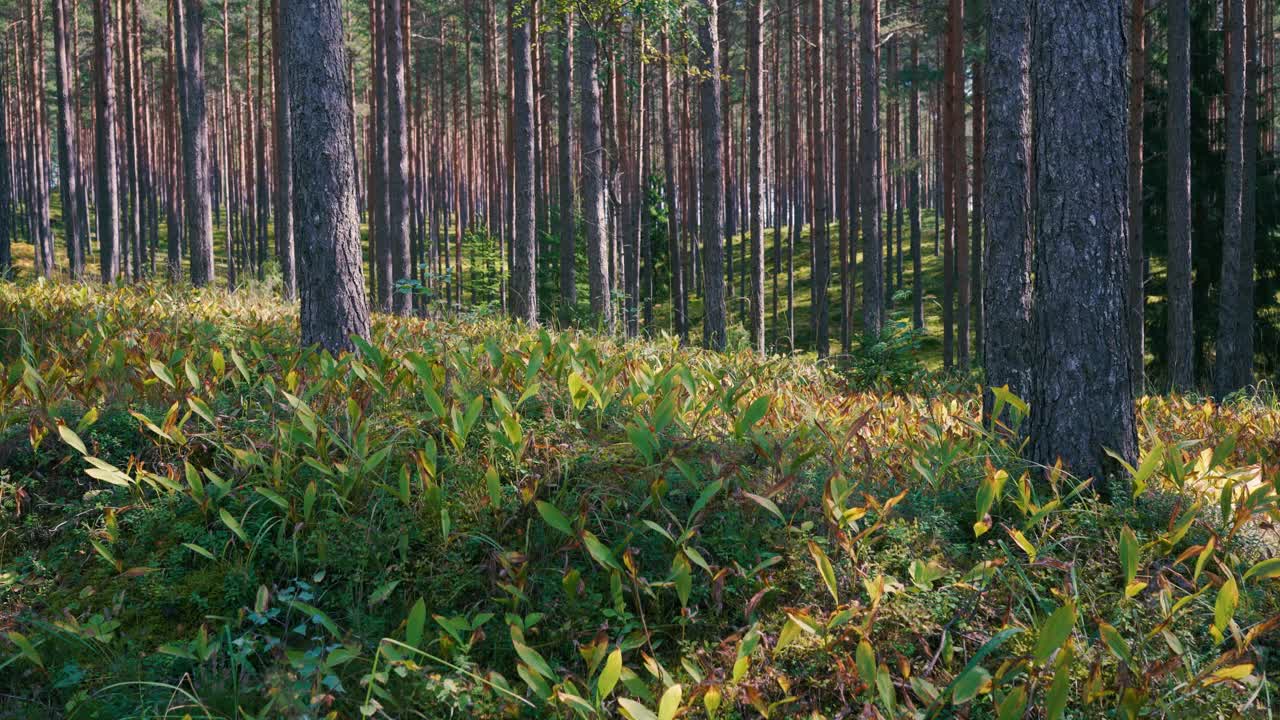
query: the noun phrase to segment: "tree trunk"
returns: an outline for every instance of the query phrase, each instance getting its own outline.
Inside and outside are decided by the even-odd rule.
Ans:
[[[1253,271],[1252,248],[1245,248],[1244,205],[1246,83],[1248,79],[1246,64],[1246,29],[1248,22],[1245,11],[1245,0],[1228,0],[1228,55],[1226,65],[1227,96],[1225,110],[1226,117],[1225,162],[1224,229],[1214,388],[1215,396],[1220,399],[1253,383],[1252,364]]]
[[[573,170],[572,91],[572,79],[574,28],[573,12],[566,12],[563,24],[563,46],[560,59],[558,93],[559,217],[559,232],[560,320],[563,325],[568,325],[576,315],[577,298],[576,285],[576,263]]]
[[[748,107],[750,123],[750,136],[748,149],[750,234],[751,252],[750,325],[754,348],[761,356],[765,355],[764,271],[763,208],[764,203],[763,182],[763,136],[764,132],[762,58],[763,46],[761,29],[764,17],[764,0],[752,0],[749,11],[748,58]]]
[[[1032,252],[1030,187],[1031,171],[1031,103],[1030,70],[1031,10],[1023,0],[992,0],[988,3],[986,75],[986,134],[984,166],[984,224],[986,228],[985,263],[988,278],[983,288],[986,323],[982,351],[988,388],[1007,387],[1016,397],[1029,400],[1031,387],[1031,320],[1032,298],[1031,274]],[[1005,420],[991,417],[994,395],[984,392],[984,417],[990,420]]]
[[[861,0],[860,27],[860,53],[861,97],[859,138],[861,197],[861,215],[863,250],[863,330],[866,337],[876,340],[882,332],[885,318],[884,285],[884,266],[879,260],[881,252],[881,231],[880,186],[881,182],[879,96],[878,78],[879,72],[878,50],[879,44],[879,0]]]
[[[275,203],[274,229],[280,264],[285,298],[291,301],[297,297],[297,275],[294,233],[292,155],[293,143],[289,118],[289,82],[280,53],[282,20],[280,6],[282,0],[272,0],[272,57],[274,76],[274,97],[275,191],[274,195]]]
[[[298,233],[299,285],[301,300],[301,338],[304,345],[316,344],[333,353],[353,350],[352,336],[369,337],[369,316],[361,274],[360,221],[356,206],[356,177],[351,110],[348,101],[347,57],[340,0],[281,0],[282,65],[289,80],[289,101],[291,132],[294,140],[293,165],[296,228]]]
[[[397,286],[412,278],[412,259],[410,255],[408,201],[408,139],[403,26],[403,0],[385,0],[385,13],[383,30],[385,57],[385,92],[387,127],[387,184],[386,188],[388,215],[387,235],[388,249],[392,259],[391,283],[393,312],[406,317],[412,312],[413,294]]]
[[[924,315],[924,282],[922,270],[921,223],[921,187],[920,178],[923,159],[920,146],[919,89],[919,72],[920,60],[918,39],[913,37],[911,46],[913,78],[911,86],[909,117],[909,137],[911,164],[909,179],[909,193],[912,266],[912,314],[914,330],[923,330],[925,326]]]
[[[58,150],[64,234],[69,263],[69,271],[72,279],[79,279],[84,271],[83,239],[80,234],[79,214],[80,190],[78,186],[80,181],[78,139],[78,131],[71,66],[74,61],[69,56],[67,0],[53,0],[53,17],[55,50],[57,99],[59,111],[58,140]],[[2,170],[8,173],[7,162]]]
[[[1103,498],[1110,497],[1106,474],[1118,466],[1107,454],[1108,450],[1131,464],[1136,463],[1137,447],[1124,293],[1128,264],[1126,151],[1125,0],[1077,0],[1038,5],[1035,22],[1035,106],[1039,125],[1035,137],[1037,238],[1034,301],[1035,362],[1032,380],[1030,450],[1033,460],[1049,466],[1059,459],[1078,477],[1093,477]]]
[[[183,28],[181,46],[183,57],[180,79],[183,98],[183,155],[186,232],[190,253],[191,277],[193,285],[200,287],[211,284],[215,277],[210,189],[210,164],[208,144],[209,131],[205,99],[205,86],[203,60],[203,22],[204,0],[176,0],[183,8]]]
[[[680,230],[678,198],[676,188],[676,174],[673,123],[673,109],[671,100],[670,43],[668,35],[664,30],[662,37],[663,75],[662,79],[663,147],[665,176],[664,189],[668,213],[668,238],[671,279],[671,293],[672,315],[675,333],[685,343],[688,339],[687,300],[684,267]]]
[[[1131,199],[1129,218],[1129,264],[1126,281],[1127,322],[1129,331],[1132,385],[1136,393],[1141,393],[1144,383],[1145,332],[1144,323],[1145,298],[1143,289],[1144,273],[1143,250],[1143,126],[1146,62],[1145,37],[1145,0],[1130,0],[1129,61],[1130,69],[1128,141],[1129,145],[1128,166],[1129,195]]]
[[[1168,257],[1167,279],[1168,289],[1168,371],[1171,388],[1175,391],[1191,390],[1195,383],[1195,342],[1192,293],[1191,134],[1190,127],[1191,111],[1190,0],[1168,0],[1169,86],[1169,108],[1167,113],[1168,153],[1166,194]]]
[[[514,124],[514,174],[515,230],[512,248],[511,279],[509,289],[509,308],[513,317],[532,325],[537,324],[536,259],[535,156],[534,100],[531,37],[533,19],[528,3],[522,3],[519,17],[513,20],[512,37],[513,88],[512,93]]]
[[[110,40],[113,34],[114,17],[110,0],[93,0],[95,49],[95,104],[96,110],[95,133],[95,199],[100,255],[101,278],[104,283],[114,283],[120,272],[119,242],[118,170],[115,140],[116,100],[114,78],[114,55]]]
[[[970,324],[971,304],[969,268],[968,216],[969,210],[967,157],[965,125],[965,86],[963,56],[963,16],[964,0],[950,0],[948,60],[953,78],[953,90],[951,115],[952,189],[953,210],[952,219],[955,230],[954,257],[957,293],[956,353],[959,367],[962,372],[968,372],[970,365]]]
[[[701,0],[707,17],[699,24],[698,34],[701,51],[700,118],[702,148],[701,167],[701,234],[703,243],[704,305],[704,343],[711,349],[722,351],[726,345],[726,306],[723,231],[724,194],[721,126],[720,57],[717,16],[719,0]]]
[[[581,124],[582,204],[587,246],[590,307],[593,322],[610,334],[613,330],[613,320],[609,272],[609,238],[606,226],[606,207],[601,109],[601,95],[599,81],[598,42],[593,28],[584,25],[579,34],[581,38],[579,76],[581,112]]]

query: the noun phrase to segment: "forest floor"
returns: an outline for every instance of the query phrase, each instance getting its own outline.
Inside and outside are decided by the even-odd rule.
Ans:
[[[1280,559],[1276,559],[1280,404],[1265,394],[1218,405],[1187,396],[1139,399],[1141,462],[1111,482],[1114,501],[1105,504],[1068,472],[1030,466],[1018,457],[1020,404],[1010,399],[1009,428],[983,429],[972,380],[929,372],[912,350],[817,367],[810,358],[707,353],[660,339],[634,341],[516,327],[497,317],[403,319],[377,315],[371,341],[341,360],[297,348],[296,310],[254,286],[236,291],[34,283],[0,283],[0,718],[562,718],[949,717],[1268,717],[1279,693]]]

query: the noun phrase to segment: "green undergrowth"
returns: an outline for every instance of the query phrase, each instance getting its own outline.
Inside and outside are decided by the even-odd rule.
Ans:
[[[0,284],[0,637],[0,718],[281,718],[360,717],[901,718],[1266,717],[1275,696],[1280,612],[1276,479],[1280,410],[1262,396],[1219,405],[1184,397],[1138,400],[1143,454],[1106,505],[1065,469],[1030,467],[1018,458],[1017,428],[982,428],[975,386],[909,369],[913,347],[889,338],[836,366],[684,349],[667,337],[640,342],[516,327],[501,321],[377,318],[372,340],[341,359],[296,347],[296,314],[259,294]],[[1004,397],[1014,424],[1027,408]]]

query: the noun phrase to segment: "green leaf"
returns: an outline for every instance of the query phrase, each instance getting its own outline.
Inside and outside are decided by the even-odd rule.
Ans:
[[[531,669],[542,677],[554,681],[556,678],[548,663],[537,651],[525,645],[513,628],[512,638],[513,646],[521,660]]]
[[[829,592],[838,606],[839,600],[836,578],[833,567],[826,553],[813,541],[808,541],[808,547],[809,551],[820,572]]]
[[[623,665],[621,648],[615,648],[607,658],[603,668],[597,680],[597,690],[599,698],[603,700],[612,693],[620,677]]]
[[[191,543],[183,543],[183,546],[196,553],[210,560],[216,560],[215,556],[208,550],[198,545]]]
[[[990,678],[989,672],[980,666],[974,666],[957,678],[952,689],[952,701],[954,705],[963,705],[975,698]]]
[[[607,568],[623,572],[623,569],[614,557],[610,549],[606,546],[593,534],[589,531],[584,531],[582,537],[584,543],[589,553],[596,562]]]
[[[771,500],[765,497],[748,492],[742,491],[743,495],[762,507],[779,519],[785,522],[785,518],[778,506]]]
[[[1131,657],[1129,648],[1127,643],[1115,627],[1105,622],[1099,622],[1099,632],[1104,642],[1114,655],[1120,660],[1126,664],[1131,664]]]
[[[1023,717],[1027,699],[1026,685],[1019,685],[1007,693],[998,706],[997,715],[998,720],[1018,720]]]
[[[15,631],[11,631],[7,633],[7,638],[18,647],[20,652],[23,657],[43,670],[45,667],[42,658],[35,648],[22,633]]]
[[[1124,574],[1124,583],[1126,587],[1133,583],[1137,573],[1139,558],[1139,546],[1134,532],[1127,525],[1122,531],[1119,546],[1119,553],[1122,570]]]
[[[311,605],[299,600],[290,600],[288,604],[304,613],[313,620],[317,622],[321,625],[336,639],[341,639],[341,633],[337,625],[321,610]]]
[[[1229,576],[1220,589],[1215,602],[1214,615],[1214,627],[1220,632],[1225,630],[1233,617],[1238,604],[1239,592],[1234,576]]]
[[[172,389],[176,387],[173,377],[165,365],[157,359],[150,359],[149,365],[154,375]]]
[[[501,486],[498,474],[495,466],[491,463],[485,473],[486,487],[489,499],[492,507],[497,508],[501,507]]]
[[[739,417],[735,424],[735,434],[740,437],[746,435],[752,428],[757,423],[762,419],[769,409],[770,403],[770,397],[766,395],[758,398],[747,407]]]
[[[1055,651],[1059,650],[1070,636],[1076,622],[1076,610],[1074,602],[1068,602],[1051,614],[1040,629],[1033,655],[1034,659],[1040,663],[1045,663]]]
[[[859,674],[859,678],[865,683],[869,685],[872,683],[877,674],[877,663],[875,653],[873,648],[868,641],[864,639],[857,646],[855,655],[856,665]]]
[[[573,536],[574,532],[570,523],[566,517],[560,510],[550,503],[543,501],[537,501],[536,506],[537,511],[548,525],[566,535]]]
[[[658,720],[658,716],[637,701],[627,698],[620,698],[618,701],[620,710],[628,720]]]
[[[239,522],[224,508],[219,510],[219,515],[223,523],[243,542],[247,545],[249,541]]]
[[[666,689],[661,698],[659,703],[658,720],[674,720],[675,716],[679,709],[682,696],[682,688],[680,684],[675,684]]]
[[[419,598],[411,609],[406,624],[406,644],[416,648],[420,646],[423,635],[426,617],[426,608],[424,598]]]
[[[1243,576],[1243,580],[1247,582],[1251,579],[1256,577],[1260,580],[1280,578],[1280,557],[1261,561],[1256,564],[1247,571]]]

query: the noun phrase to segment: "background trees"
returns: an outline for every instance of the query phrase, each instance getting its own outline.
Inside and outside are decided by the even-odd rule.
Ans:
[[[685,340],[699,328],[710,347],[827,353],[838,322],[842,352],[833,367],[883,362],[883,348],[919,345],[921,356],[962,373],[976,365],[987,384],[1030,394],[1030,358],[1041,352],[1030,332],[1031,267],[1060,249],[1031,232],[1029,138],[1052,143],[1063,133],[1048,115],[1031,126],[1029,14],[998,0],[721,1],[647,0],[504,2],[500,0],[352,0],[339,3],[343,40],[353,49],[345,73],[363,292],[371,305],[404,314],[495,312],[630,333],[669,331]],[[207,13],[202,0],[93,0],[87,10],[68,0],[4,0],[3,76],[7,237],[17,239],[19,272],[71,275],[96,259],[104,279],[143,280],[165,253],[170,280],[207,284],[221,272],[232,287],[263,282],[292,297],[301,256],[294,194],[291,82],[284,60],[280,1],[228,0]],[[1131,41],[1121,62],[1126,155],[1128,268],[1125,274],[1130,373],[1151,388],[1207,388],[1225,396],[1280,368],[1280,243],[1276,243],[1275,105],[1269,77],[1277,43],[1272,3],[1194,0],[1166,4],[1117,3]],[[1105,303],[1093,284],[1084,298],[1092,309]]]

